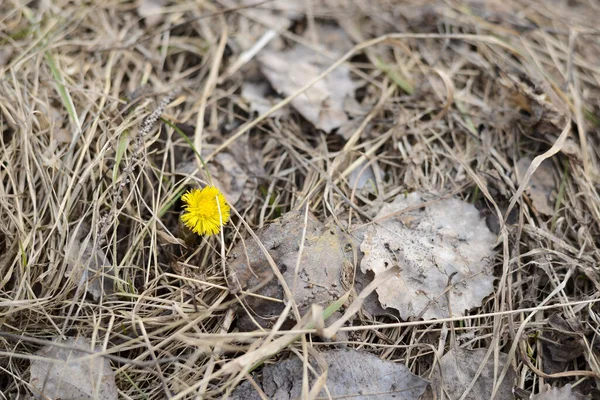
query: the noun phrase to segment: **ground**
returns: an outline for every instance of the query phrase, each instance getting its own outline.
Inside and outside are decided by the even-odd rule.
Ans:
[[[437,398],[452,391],[434,376],[458,350],[490,351],[470,363],[476,366],[492,362],[488,388],[505,381],[516,398],[528,398],[550,386],[600,399],[599,329],[600,255],[600,50],[597,18],[600,6],[595,0],[493,1],[246,1],[110,0],[5,0],[0,7],[0,398],[28,398],[39,393],[33,364],[53,357],[39,351],[54,342],[78,337],[97,360],[103,360],[121,399],[218,398],[231,394],[240,382],[261,383],[266,366],[328,349],[358,349],[403,366],[432,385],[425,397]],[[492,291],[469,310],[450,310],[444,318],[403,317],[390,307],[379,313],[362,306],[360,292],[373,277],[360,275],[362,226],[383,224],[376,216],[385,204],[412,193],[425,193],[427,198],[459,200],[472,206],[494,238],[489,262]],[[330,302],[321,305],[334,315],[321,327],[320,312],[291,298],[282,281],[295,278],[295,261],[284,257],[316,248],[325,232],[346,238],[338,259],[346,268]],[[217,186],[231,206],[231,219],[216,236],[197,236],[182,223],[184,192],[208,185]],[[260,258],[264,271],[244,270],[256,283],[271,279],[266,287],[278,305],[271,321],[256,322],[249,309],[252,287],[238,287],[243,273],[233,274],[248,251]],[[286,230],[286,216],[299,216],[297,230]],[[98,394],[76,398],[117,398]],[[311,314],[297,322],[297,312]]]

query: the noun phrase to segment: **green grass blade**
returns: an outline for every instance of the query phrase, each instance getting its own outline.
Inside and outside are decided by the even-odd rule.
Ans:
[[[129,142],[129,131],[124,131],[120,138],[117,148],[115,160],[115,164],[113,168],[113,182],[116,182],[119,174],[119,166]]]
[[[213,186],[212,178],[209,171],[207,166],[202,156],[197,150],[192,142],[182,130],[170,121],[163,118],[160,118],[163,122],[175,130],[186,142],[194,152],[200,160],[203,167],[208,177],[209,183]]]
[[[391,80],[405,92],[410,95],[412,94],[414,90],[411,84],[404,78],[390,65],[384,62],[384,61],[377,57],[375,59],[376,63],[376,67],[386,74]]]
[[[72,122],[76,127],[78,132],[81,132],[81,125],[76,112],[74,104],[69,92],[64,84],[64,80],[60,71],[53,57],[50,52],[45,52],[45,58],[54,78],[57,88],[58,93],[69,116]],[[73,139],[73,143],[75,143],[78,136],[77,134]]]

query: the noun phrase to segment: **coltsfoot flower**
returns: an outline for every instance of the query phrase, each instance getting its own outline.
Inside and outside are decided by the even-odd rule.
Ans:
[[[207,186],[202,189],[194,189],[185,193],[182,197],[183,202],[186,204],[184,212],[181,217],[183,223],[194,232],[200,235],[211,235],[219,233],[222,225],[227,223],[230,218],[230,207],[227,203],[223,194],[215,186]]]

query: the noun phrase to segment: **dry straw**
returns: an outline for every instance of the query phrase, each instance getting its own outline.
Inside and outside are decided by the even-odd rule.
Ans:
[[[412,372],[430,380],[444,354],[454,347],[487,349],[486,358],[495,364],[496,376],[489,388],[497,391],[510,367],[517,370],[516,390],[526,398],[550,383],[594,394],[600,372],[596,341],[600,331],[598,309],[600,247],[599,144],[600,53],[595,2],[576,2],[566,9],[560,3],[504,1],[501,7],[433,1],[310,2],[312,7],[270,13],[273,4],[239,8],[231,1],[173,2],[161,10],[158,25],[151,28],[131,7],[117,2],[56,1],[52,2],[0,2],[0,294],[0,399],[30,396],[29,364],[43,344],[62,336],[83,336],[103,351],[86,357],[106,356],[110,361],[123,399],[219,399],[263,364],[298,355],[306,362],[309,352],[338,344],[362,349],[408,367]],[[289,210],[308,210],[322,221],[333,221],[360,240],[360,228],[369,225],[381,204],[412,190],[436,192],[474,203],[498,235],[495,293],[467,316],[434,321],[400,321],[392,315],[372,316],[359,307],[368,295],[351,291],[338,302],[300,318],[288,285],[282,285],[286,312],[274,328],[239,333],[235,317],[251,292],[230,293],[227,281],[230,248],[258,239],[255,231]],[[253,115],[240,87],[251,80],[262,79],[253,56],[260,55],[273,17],[297,18],[290,28],[267,35],[275,49],[300,43],[330,59],[330,67],[262,115]],[[343,64],[349,68],[358,91],[347,109],[353,124],[326,136],[292,110],[290,103]],[[114,279],[116,292],[95,299],[85,291],[90,283],[76,274],[67,279],[74,242],[91,253],[102,252],[111,265],[94,279]],[[210,224],[198,224],[201,214],[190,214],[201,202],[201,191],[188,193],[187,221],[198,233],[220,233],[209,240],[187,236],[181,222],[186,208],[179,200],[189,188],[210,186],[242,192],[237,203],[227,205],[213,189],[205,189],[215,201]],[[548,194],[555,215],[540,214],[529,188],[543,159],[549,162],[554,190]],[[355,44],[340,57],[333,57],[314,30],[324,24],[340,28]],[[219,162],[219,153],[229,154],[248,177],[246,186],[233,188],[231,174]],[[131,103],[122,99],[143,85],[160,94],[166,85],[183,89],[168,93],[156,106],[144,95]],[[370,193],[351,186],[350,177],[368,166],[379,172]],[[579,357],[560,363],[550,350],[563,342],[576,343]],[[215,172],[210,183],[193,173],[181,174],[186,163],[201,169],[200,155]],[[324,322],[323,312],[344,311],[339,323]],[[533,161],[524,175],[517,175],[517,162],[525,156]],[[290,117],[275,119],[269,115],[286,107]],[[297,322],[292,331],[281,328],[289,316]],[[508,362],[500,363],[500,353],[508,353]],[[87,261],[78,260],[80,274]],[[322,343],[319,335],[336,339]]]

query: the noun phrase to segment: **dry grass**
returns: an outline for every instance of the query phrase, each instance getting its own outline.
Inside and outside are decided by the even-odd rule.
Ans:
[[[250,115],[239,86],[256,68],[249,59],[232,69],[241,53],[238,37],[255,42],[266,29],[247,9],[228,9],[230,2],[168,2],[158,26],[146,27],[132,2],[39,1],[7,0],[0,7],[0,398],[26,397],[32,388],[28,384],[30,359],[41,346],[56,337],[82,335],[101,347],[111,361],[123,399],[221,397],[263,357],[288,356],[290,346],[303,352],[309,342],[297,332],[315,332],[310,318],[298,325],[298,331],[238,333],[233,310],[237,302],[226,287],[227,251],[281,213],[306,206],[323,221],[333,216],[347,219],[350,209],[353,228],[368,222],[378,204],[408,190],[450,192],[477,205],[498,231],[497,282],[495,294],[469,316],[439,321],[397,321],[386,317],[356,320],[354,326],[339,328],[350,333],[346,344],[407,365],[415,373],[427,379],[445,350],[458,344],[506,352],[518,373],[520,393],[536,393],[545,382],[559,385],[571,383],[584,393],[600,393],[599,327],[600,189],[600,50],[596,18],[600,7],[594,0],[533,2],[510,0],[482,6],[443,2],[312,2],[312,8],[300,7],[301,21],[281,35],[290,44],[317,23],[339,24],[358,46],[332,64],[348,63],[360,87],[357,100],[366,114],[347,139],[317,131],[295,113],[278,121]],[[181,191],[207,180],[207,175],[177,172],[186,162],[203,169],[195,150],[210,164],[221,151],[234,154],[251,178],[222,238],[200,239],[185,233],[179,220]],[[540,214],[514,172],[519,158],[549,158],[554,176],[553,215]],[[553,313],[567,320],[574,332],[567,335],[583,353],[554,371],[544,345],[558,338]],[[116,289],[96,300],[85,290],[90,283],[81,277],[86,262],[79,245],[89,253],[104,252],[112,267],[94,278]],[[353,191],[347,178],[365,158],[383,172],[376,199]],[[180,127],[190,138],[184,139],[170,124],[151,120],[153,112]],[[68,275],[74,252],[81,259]]]

